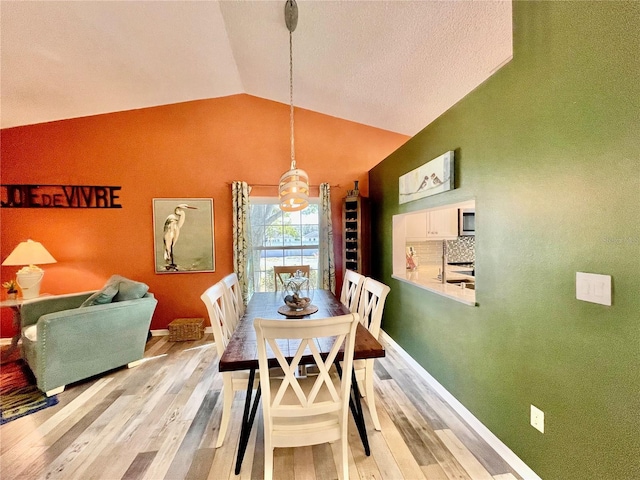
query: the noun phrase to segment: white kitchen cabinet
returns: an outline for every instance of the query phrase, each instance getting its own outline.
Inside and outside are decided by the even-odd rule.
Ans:
[[[432,240],[455,239],[458,235],[458,209],[444,209],[442,210],[424,211],[406,216],[405,231],[407,240]]]
[[[405,219],[405,226],[406,238],[410,240],[426,240],[428,228],[427,227],[427,212],[424,211],[419,213],[407,215]]]
[[[441,209],[427,212],[427,232],[426,237],[431,240],[450,239],[455,239],[458,235],[458,209]]]

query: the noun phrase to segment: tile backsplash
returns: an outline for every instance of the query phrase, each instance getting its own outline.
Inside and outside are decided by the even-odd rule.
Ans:
[[[442,241],[423,241],[419,242],[407,242],[407,247],[412,246],[415,252],[414,261],[416,261],[417,265],[437,264],[441,264],[442,252]]]
[[[442,261],[442,257],[443,241],[433,240],[432,241],[410,242],[405,243],[407,247],[413,247],[415,254],[414,259],[417,265],[441,265]],[[447,240],[448,262],[475,262],[475,236],[465,236],[452,240]]]
[[[475,262],[475,236],[463,236],[453,240],[447,240],[448,262]]]

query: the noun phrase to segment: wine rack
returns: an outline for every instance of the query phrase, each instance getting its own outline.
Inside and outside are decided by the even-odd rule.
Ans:
[[[364,275],[369,275],[369,244],[370,240],[369,223],[369,206],[367,197],[355,196],[348,196],[343,199],[343,268],[346,270],[352,270]]]

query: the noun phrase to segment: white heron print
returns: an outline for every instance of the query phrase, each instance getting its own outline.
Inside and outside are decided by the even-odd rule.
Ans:
[[[213,210],[212,199],[154,199],[154,228],[156,273],[166,273],[208,271],[214,271],[213,224]]]
[[[175,271],[178,269],[174,259],[174,248],[179,238],[180,230],[183,226],[186,218],[185,209],[197,209],[197,207],[191,206],[185,203],[180,203],[174,210],[174,212],[168,215],[164,223],[163,235],[164,251],[164,258],[166,265],[166,269]]]

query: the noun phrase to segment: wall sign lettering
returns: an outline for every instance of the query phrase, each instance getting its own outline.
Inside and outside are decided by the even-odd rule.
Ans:
[[[54,185],[35,185],[13,184],[2,184],[0,194],[0,207],[5,208],[123,208],[119,201],[119,193],[121,187],[115,186]]]

